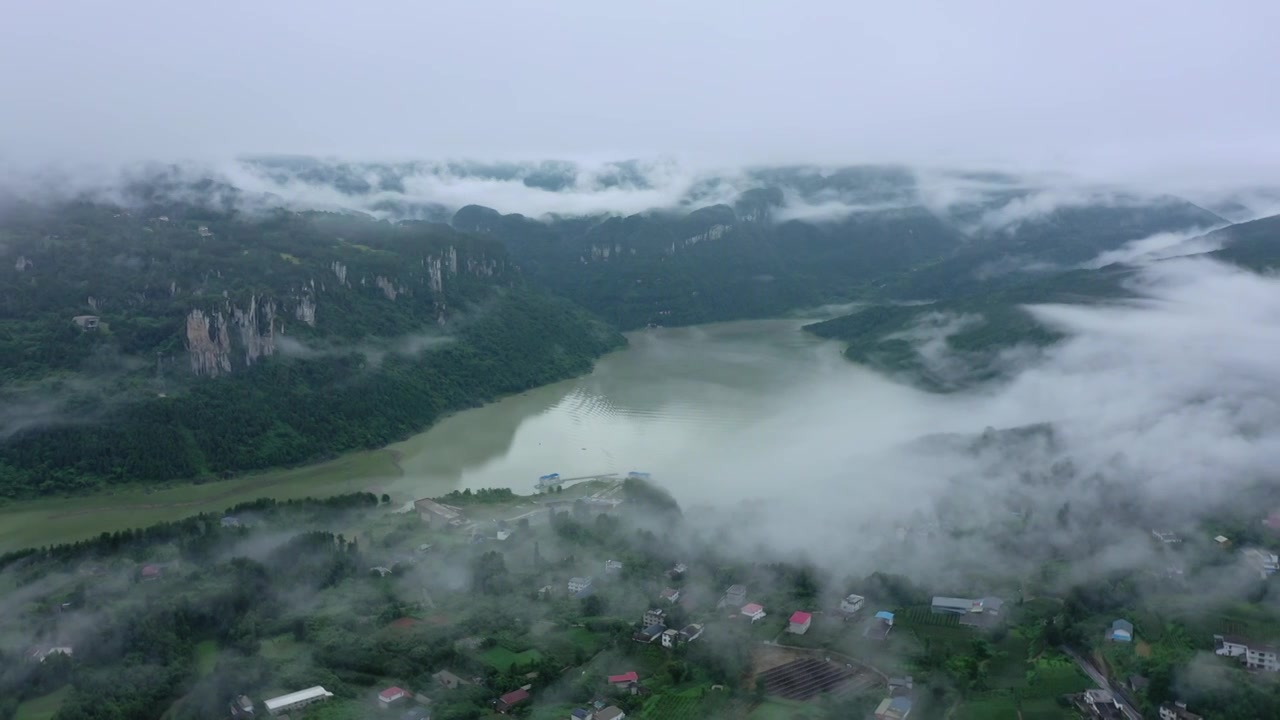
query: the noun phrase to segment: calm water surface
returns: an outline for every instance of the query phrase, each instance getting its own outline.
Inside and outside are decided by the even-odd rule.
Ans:
[[[390,485],[391,489],[420,496],[465,487],[510,487],[518,492],[530,492],[538,476],[555,471],[566,477],[640,470],[658,475],[681,466],[704,465],[735,446],[733,441],[759,420],[791,411],[820,385],[854,383],[866,375],[840,356],[841,346],[801,331],[801,320],[764,320],[645,331],[629,334],[630,347],[601,359],[590,375],[537,389],[447,419],[426,432],[391,447],[398,453],[406,476]]]

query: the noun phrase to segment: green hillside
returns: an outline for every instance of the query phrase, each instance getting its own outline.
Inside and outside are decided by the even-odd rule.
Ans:
[[[497,242],[424,223],[393,224],[355,215],[274,212],[259,218],[178,205],[129,211],[113,206],[80,204],[55,208],[12,206],[1,217],[4,265],[0,290],[0,388],[9,410],[1,420],[0,495],[14,497],[67,491],[110,483],[190,478],[311,461],[349,449],[379,446],[424,428],[446,413],[590,370],[594,358],[623,342],[621,336],[570,304],[527,286]]]

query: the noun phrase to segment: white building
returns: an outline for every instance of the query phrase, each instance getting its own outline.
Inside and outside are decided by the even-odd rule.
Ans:
[[[1272,672],[1280,672],[1280,651],[1276,647],[1233,636],[1227,636],[1215,635],[1215,655],[1240,658],[1247,668]]]
[[[1259,571],[1261,577],[1265,578],[1269,577],[1280,570],[1280,556],[1266,551],[1255,548],[1249,548],[1242,551],[1246,561],[1253,567]]]
[[[840,604],[840,608],[841,612],[847,615],[852,615],[862,610],[865,604],[865,597],[855,594],[851,594],[843,599]]]
[[[665,611],[659,608],[648,609],[643,617],[643,625],[646,627],[665,624]]]
[[[568,582],[568,590],[570,594],[575,594],[592,585],[592,577],[573,577]]]
[[[1159,717],[1163,720],[1203,720],[1203,716],[1189,711],[1185,702],[1178,701],[1171,704],[1169,703],[1162,704],[1159,709]]]
[[[298,710],[318,702],[322,702],[332,698],[333,694],[321,686],[316,686],[264,701],[267,711],[273,716]]]
[[[766,613],[763,607],[759,604],[755,603],[744,605],[740,610],[741,614],[750,618],[753,623],[766,617]]]
[[[611,575],[620,573],[623,568],[623,564],[619,561],[611,560],[605,560],[605,573]]]
[[[744,585],[736,584],[728,587],[722,602],[727,606],[740,607],[746,603],[746,599],[747,591]]]
[[[661,636],[661,641],[664,648],[674,648],[678,643],[680,636],[680,631],[673,629],[666,629]]]
[[[1245,656],[1246,668],[1271,672],[1280,672],[1280,653],[1275,646],[1251,645]]]

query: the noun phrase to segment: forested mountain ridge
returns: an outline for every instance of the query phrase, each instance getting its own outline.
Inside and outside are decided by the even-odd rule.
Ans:
[[[54,369],[75,369],[94,353],[109,349],[165,365],[184,366],[199,375],[218,376],[278,352],[277,339],[353,341],[422,331],[425,318],[441,326],[454,311],[486,298],[493,287],[518,282],[501,246],[491,240],[421,223],[392,224],[354,215],[276,211],[259,218],[189,206],[173,206],[134,211],[114,206],[75,203],[55,209],[26,205],[7,209],[0,218],[6,272],[0,290],[0,360],[4,382],[36,378]]]
[[[7,412],[0,419],[0,494],[12,497],[63,491],[110,482],[155,481],[228,473],[318,459],[348,449],[380,446],[423,428],[442,414],[589,370],[594,358],[623,342],[621,336],[570,304],[528,287],[497,241],[419,222],[390,223],[355,214],[273,212],[258,217],[186,204],[137,208],[74,202],[53,208],[16,204],[0,215],[0,355]]]
[[[906,377],[909,381],[935,391],[951,391],[1002,375],[997,356],[1016,347],[1042,347],[1062,339],[1062,334],[1038,322],[1023,306],[1050,303],[1094,303],[1134,296],[1126,282],[1137,270],[1136,266],[1116,263],[1097,268],[1078,267],[1006,275],[966,284],[965,291],[941,292],[937,301],[927,303],[873,305],[851,314],[808,325],[805,329],[814,334],[848,343],[844,354],[851,360]],[[1280,215],[1232,225],[1185,241],[1186,247],[1216,247],[1194,255],[1224,261],[1257,271],[1273,270],[1280,265]],[[925,339],[940,340],[953,360],[943,373],[929,364],[920,350]]]
[[[461,208],[452,220],[453,227],[498,236],[531,278],[604,315],[624,329],[650,324],[675,325],[767,315],[833,301],[872,298],[925,299],[954,296],[997,282],[1019,281],[1022,268],[1079,262],[1150,234],[1222,224],[1222,219],[1185,201],[1166,197],[1106,205],[1060,208],[995,229],[971,224],[973,209],[948,216],[918,205],[864,209],[823,218],[789,218],[781,189],[744,194],[734,205],[716,205],[685,213],[666,210],[621,217],[531,219],[476,206]]]

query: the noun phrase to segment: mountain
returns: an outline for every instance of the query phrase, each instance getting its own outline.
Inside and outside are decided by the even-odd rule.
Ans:
[[[479,206],[462,207],[450,221],[455,228],[498,237],[531,278],[597,312],[624,329],[650,324],[675,325],[769,315],[805,306],[867,298],[932,299],[960,296],[995,283],[1019,283],[1027,274],[1078,263],[1152,234],[1223,225],[1223,219],[1182,199],[1113,193],[1049,199],[1002,176],[982,178],[998,187],[969,202],[942,207],[928,206],[925,190],[909,171],[871,166],[823,173],[803,167],[754,172],[751,181],[766,184],[739,193],[732,201],[687,211],[670,209],[620,216],[530,218]]]
[[[391,223],[356,214],[272,212],[257,216],[187,204],[124,206],[84,203],[43,206],[10,201],[0,212],[0,380],[5,409],[0,418],[0,495],[21,496],[119,482],[197,477],[309,461],[354,448],[377,447],[419,430],[446,413],[590,370],[593,359],[624,342],[618,334],[571,304],[529,286],[499,242],[420,222]]]
[[[1134,296],[1124,282],[1138,270],[1134,265],[1111,264],[1100,268],[1079,268],[978,279],[965,283],[966,292],[957,292],[934,302],[873,304],[852,314],[805,326],[806,331],[847,343],[845,354],[850,360],[905,377],[911,382],[932,391],[953,391],[1002,376],[1006,368],[1001,365],[1001,355],[1018,347],[1042,347],[1063,339],[1059,333],[1038,323],[1023,306],[1048,303],[1092,303]],[[1224,227],[1185,242],[1185,247],[1214,247],[1198,255],[1261,271],[1280,268],[1280,215]]]

